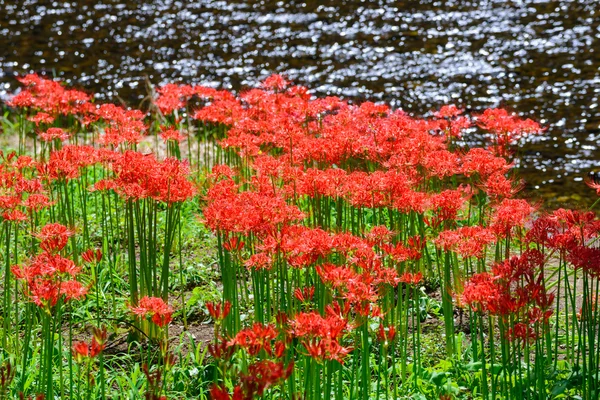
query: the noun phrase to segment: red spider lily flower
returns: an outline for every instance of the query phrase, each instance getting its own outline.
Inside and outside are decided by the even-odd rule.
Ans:
[[[30,210],[35,211],[39,211],[45,208],[47,208],[56,203],[50,201],[49,197],[43,194],[32,194],[24,201],[24,206]]]
[[[406,272],[408,273],[404,273],[399,277],[400,282],[404,283],[408,285],[418,285],[421,281],[424,275],[420,272],[416,273],[410,273]]]
[[[505,236],[509,234],[514,227],[523,227],[528,220],[530,219],[535,208],[525,200],[519,199],[504,199],[499,205],[495,207],[495,211],[492,217],[491,222],[490,229],[500,236]]]
[[[93,337],[91,342],[90,349],[90,356],[91,358],[95,358],[97,356],[104,350],[105,346],[105,345],[98,342],[95,337]]]
[[[230,312],[231,308],[231,304],[228,300],[223,303],[206,302],[206,306],[212,318],[216,321],[222,321],[227,317]]]
[[[283,362],[278,363],[268,360],[262,360],[251,364],[248,368],[248,373],[240,375],[241,385],[244,391],[249,398],[255,398],[255,396],[262,396],[267,388],[281,381],[285,380],[290,376],[293,369],[293,362],[290,362],[285,368]]]
[[[73,231],[61,224],[53,223],[44,226],[36,236],[37,238],[41,240],[40,247],[48,252],[54,252],[62,250],[66,245],[69,239],[74,233]]]
[[[231,342],[225,338],[215,338],[215,343],[210,343],[207,345],[209,354],[214,358],[217,359],[227,360],[230,359],[236,350],[235,344]]]
[[[90,344],[83,342],[73,342],[72,353],[76,360],[76,362],[80,363],[86,358],[95,358],[104,350],[105,346],[97,341],[94,336]]]
[[[338,339],[342,336],[349,327],[348,321],[341,317],[337,311],[330,307],[326,307],[326,311],[327,317],[322,317],[318,312],[302,313],[298,313],[290,324],[292,334],[298,337],[316,337]]]
[[[81,254],[82,259],[86,262],[91,263],[97,263],[101,261],[103,256],[101,250],[99,249],[94,250],[92,249],[88,249]]]
[[[496,242],[496,236],[489,229],[479,226],[466,226],[454,230],[442,231],[434,242],[436,246],[440,247],[446,251],[454,251],[464,257],[474,257],[479,258],[483,257],[485,246]]]
[[[60,285],[47,279],[36,279],[28,282],[29,296],[33,302],[41,308],[50,309],[56,305],[60,297]]]
[[[250,355],[256,355],[263,349],[267,354],[272,355],[272,351],[271,342],[279,335],[273,324],[265,325],[256,322],[252,327],[240,331],[231,342],[232,346],[234,344],[246,349]]]
[[[64,295],[66,301],[73,299],[80,299],[84,297],[88,292],[88,288],[81,283],[75,280],[64,281],[60,282],[59,289],[60,293]]]
[[[236,236],[233,236],[223,243],[223,249],[224,247],[227,251],[234,252],[240,252],[243,248],[245,243]]]
[[[273,74],[267,78],[263,81],[261,86],[266,89],[276,91],[278,92],[283,90],[291,83],[282,76],[278,74]]]
[[[160,135],[163,141],[163,142],[168,143],[166,142],[171,141],[179,143],[183,141],[186,138],[179,130],[175,129],[170,129],[165,127],[161,127],[161,131]]]
[[[105,344],[107,340],[108,337],[106,328],[101,328],[93,327],[92,330],[93,338],[96,342],[97,344],[101,346]]]
[[[186,85],[167,84],[157,89],[159,95],[154,103],[160,110],[163,114],[167,115],[172,113],[176,110],[184,108],[188,100],[194,95],[196,91],[192,86]]]
[[[162,298],[155,297],[143,296],[139,301],[137,306],[130,306],[131,311],[136,315],[138,315],[144,318],[150,318],[153,323],[160,327],[163,327],[171,322],[173,310],[170,306],[166,304]]]
[[[553,310],[549,310],[543,311],[541,308],[535,307],[534,308],[528,311],[528,317],[530,324],[534,324],[539,322],[543,322],[547,323],[552,315],[553,314]]]
[[[21,211],[14,209],[16,210],[6,211],[2,213],[2,218],[7,221],[19,222],[23,222],[28,220],[29,219],[28,215]]]
[[[101,179],[89,188],[90,192],[98,191],[102,191],[113,190],[117,189],[118,185],[114,180],[106,179]]]
[[[298,288],[296,288],[294,292],[294,296],[301,302],[307,302],[311,301],[314,295],[315,290],[314,286],[310,286],[312,287],[307,287],[302,289]]]
[[[378,245],[384,244],[385,242],[389,241],[393,234],[393,232],[389,230],[386,226],[382,225],[378,226],[374,226],[371,230],[366,236],[367,242],[373,246]]]
[[[443,149],[441,150],[433,151],[426,154],[421,161],[421,164],[425,169],[426,176],[431,177],[436,177],[440,179],[455,175],[460,171],[460,160],[458,155],[447,150]]]
[[[72,353],[75,358],[76,362],[79,363],[83,362],[83,360],[89,356],[89,347],[87,343],[78,341],[73,343],[72,349]]]
[[[35,162],[32,157],[26,155],[22,155],[17,158],[17,159],[15,163],[15,167],[20,171],[26,168],[30,168],[35,166]]]
[[[53,128],[49,128],[44,132],[38,134],[38,135],[42,141],[49,142],[56,140],[64,141],[68,139],[70,137],[69,136],[63,129],[54,127]]]
[[[40,112],[35,115],[28,118],[29,121],[33,122],[37,125],[39,126],[41,122],[42,123],[47,124],[51,124],[54,122],[55,118],[51,115],[47,113],[43,112]]]
[[[585,181],[586,185],[595,190],[597,195],[600,195],[600,183],[597,182],[593,180],[587,180]]]
[[[567,260],[572,264],[575,269],[582,269],[594,277],[600,277],[600,248],[595,248],[584,246],[574,246],[567,251]]]
[[[515,182],[509,179],[501,172],[495,172],[488,177],[481,187],[492,200],[496,202],[505,198],[511,198],[523,188],[524,186],[522,182]]]
[[[478,311],[478,306],[481,306],[481,310],[485,312],[488,308],[488,305],[499,298],[499,289],[494,282],[494,277],[489,273],[485,272],[483,273],[474,274],[466,283],[461,298],[461,303],[470,306],[474,311]]]
[[[464,110],[460,109],[454,105],[445,105],[441,107],[439,111],[435,112],[434,115],[437,118],[452,118],[460,115],[463,114]]]
[[[248,399],[243,395],[242,389],[240,386],[236,386],[232,395],[229,394],[228,390],[224,387],[213,384],[210,390],[210,395],[212,400],[244,400]]]
[[[504,174],[509,171],[512,166],[503,157],[496,157],[490,150],[479,148],[471,148],[462,158],[462,173],[469,177],[474,175],[478,175],[482,181],[486,179],[491,175],[495,173],[499,173]]]
[[[396,334],[396,330],[394,326],[392,325],[386,327],[382,324],[379,325],[378,335],[378,339],[387,346],[390,343],[395,339]]]
[[[11,106],[20,107],[30,107],[40,110],[49,114],[78,114],[82,110],[84,105],[89,103],[90,97],[84,93],[76,90],[67,90],[58,82],[40,77],[35,74],[30,74],[20,78],[16,78],[27,87],[8,102]]]
[[[455,190],[446,190],[442,192],[431,195],[430,201],[433,209],[436,213],[436,217],[441,221],[453,220],[457,217],[458,211],[462,209],[471,195],[471,188],[468,186],[461,186]]]
[[[244,262],[244,266],[250,269],[258,270],[263,269],[270,270],[273,266],[272,260],[271,256],[263,252],[257,253],[252,255],[248,260]]]
[[[344,359],[353,349],[341,346],[337,340],[326,338],[320,339],[311,339],[307,341],[303,341],[303,344],[307,350],[309,355],[310,356],[318,360],[335,360],[342,364],[344,363]]]
[[[528,134],[534,133],[540,133],[544,131],[539,124],[530,119],[522,120],[513,114],[509,114],[505,109],[486,109],[483,114],[478,116],[477,123],[480,127],[495,134],[494,149],[498,155],[506,155],[509,145],[515,144],[519,139]]]
[[[513,327],[508,329],[507,334],[510,341],[534,341],[537,339],[537,335],[534,329],[530,326],[524,323],[518,322]]]
[[[184,201],[194,196],[196,192],[194,185],[188,180],[189,170],[188,163],[170,157],[160,162],[150,154],[143,154],[132,151],[126,151],[118,156],[112,163],[112,168],[117,176],[115,180],[117,193],[128,199],[137,200],[150,197],[158,201],[170,204]]]

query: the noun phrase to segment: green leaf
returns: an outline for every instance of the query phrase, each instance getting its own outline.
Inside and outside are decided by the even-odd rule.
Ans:
[[[434,383],[437,386],[441,386],[445,380],[447,372],[434,372],[433,373],[430,379],[430,382]]]
[[[477,371],[481,370],[483,365],[481,361],[477,361],[479,362],[471,362],[465,365],[465,369],[468,371]]]

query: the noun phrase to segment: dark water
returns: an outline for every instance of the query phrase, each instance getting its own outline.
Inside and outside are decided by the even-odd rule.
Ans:
[[[88,1],[68,2],[0,0],[0,97],[17,88],[13,74],[34,71],[55,75],[78,87],[97,92],[99,98],[115,101],[119,97],[134,105],[145,95],[145,76],[155,85],[170,82],[199,83],[236,90],[252,85],[273,72],[283,72],[295,82],[310,87],[315,95],[334,94],[354,100],[383,101],[421,115],[440,105],[453,102],[475,112],[489,106],[505,106],[548,126],[547,135],[524,144],[520,169],[534,198],[543,199],[549,207],[590,205],[597,195],[582,182],[590,171],[600,170],[600,1],[551,1],[535,0],[513,1],[304,1]]]

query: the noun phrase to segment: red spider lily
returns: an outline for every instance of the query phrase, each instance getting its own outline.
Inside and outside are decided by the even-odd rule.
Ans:
[[[51,115],[47,113],[43,112],[40,112],[35,115],[28,118],[29,121],[34,122],[38,127],[41,123],[48,124],[52,124],[56,118]]]
[[[219,338],[215,338],[215,343],[209,343],[207,346],[209,354],[215,359],[228,360],[230,359],[236,350],[235,344],[225,338]]]
[[[291,322],[291,332],[298,337],[313,337],[328,338],[337,340],[342,336],[349,327],[348,321],[343,318],[330,307],[327,307],[326,312],[327,316],[323,317],[316,312],[304,313],[298,313]]]
[[[61,250],[67,245],[69,238],[75,233],[63,225],[57,223],[53,223],[44,226],[36,236],[37,238],[41,240],[40,247],[47,252],[56,252]]]
[[[380,245],[390,240],[390,239],[393,234],[393,232],[389,230],[386,226],[380,225],[382,226],[374,226],[371,230],[366,236],[367,241],[371,246]]]
[[[421,281],[424,275],[420,272],[416,273],[410,273],[406,272],[408,273],[404,273],[400,276],[399,281],[408,285],[418,285]]]
[[[582,269],[594,277],[600,277],[600,248],[593,248],[585,246],[574,246],[567,250],[567,260],[573,264],[574,269]]]
[[[495,285],[493,276],[489,273],[484,272],[473,275],[465,285],[461,298],[461,303],[468,305],[475,311],[478,311],[477,306],[481,306],[482,311],[488,309],[489,304],[495,301],[499,296],[499,288]]]
[[[67,274],[74,278],[80,271],[80,268],[74,264],[72,260],[63,257],[57,254],[51,254],[45,252],[35,257],[26,265],[21,267],[15,265],[12,269],[13,273],[20,279],[32,279],[38,276],[43,276],[50,277],[56,274]]]
[[[86,358],[95,358],[104,350],[105,346],[97,341],[94,336],[90,344],[83,342],[73,342],[72,353],[76,360],[76,362],[80,363]]]
[[[50,200],[48,196],[43,194],[31,194],[24,202],[25,207],[32,211],[39,211],[45,208],[47,208],[56,203]]]
[[[210,395],[212,400],[247,400],[248,398],[243,395],[242,389],[240,386],[236,386],[232,395],[230,395],[228,391],[225,387],[221,387],[213,383],[210,390]]]
[[[269,254],[262,252],[251,255],[249,259],[244,262],[244,266],[250,269],[259,270],[263,269],[270,270],[273,266],[272,258]]]
[[[204,212],[204,217],[208,226],[215,231],[246,233],[252,232],[258,234],[264,234],[277,231],[281,227],[304,218],[304,214],[295,206],[288,205],[283,197],[267,193],[249,191],[238,193],[238,186],[230,180],[223,180],[216,183],[208,192],[209,203]]]
[[[184,108],[188,100],[196,93],[193,86],[185,85],[168,84],[157,89],[159,95],[154,103],[160,110],[165,115],[173,113],[173,111]]]
[[[72,349],[72,353],[75,358],[76,362],[79,363],[83,362],[83,360],[89,356],[89,347],[87,343],[83,342],[78,342],[78,341],[73,343]]]
[[[539,322],[543,322],[547,323],[552,315],[553,314],[553,310],[545,310],[545,311],[540,308],[536,307],[534,307],[534,308],[528,311],[528,315],[529,321],[532,325]]]
[[[131,311],[136,315],[138,315],[144,318],[149,318],[156,326],[163,327],[167,325],[171,322],[173,310],[170,306],[166,304],[162,298],[155,297],[144,296],[139,301],[137,306],[130,306]]]
[[[194,185],[188,180],[189,168],[187,163],[171,158],[159,161],[151,155],[146,155],[132,151],[126,151],[115,158],[112,163],[112,168],[116,175],[114,186],[108,187],[128,199],[137,200],[150,197],[158,201],[170,204],[184,201],[194,196],[196,192]]]
[[[102,253],[100,249],[92,250],[94,249],[89,249],[80,254],[82,258],[85,262],[92,263],[97,263],[101,261],[102,259]]]
[[[274,325],[264,325],[256,322],[252,327],[240,331],[231,342],[231,345],[235,344],[243,348],[251,355],[256,355],[263,349],[267,354],[272,355],[272,342],[278,335]]]
[[[93,192],[96,191],[102,191],[113,190],[117,189],[118,185],[114,180],[105,179],[101,179],[89,188],[89,190]]]
[[[472,176],[476,174],[483,180],[487,179],[491,175],[497,173],[504,174],[509,171],[512,166],[503,157],[496,157],[493,153],[486,149],[478,148],[471,148],[462,158],[462,173],[467,176]]]
[[[437,118],[452,118],[461,115],[465,111],[460,109],[454,105],[445,105],[441,107],[439,111],[435,112],[434,115]]]
[[[494,134],[495,138],[494,149],[498,155],[505,156],[507,155],[508,146],[514,144],[525,135],[533,133],[540,133],[544,131],[539,124],[530,119],[522,120],[513,114],[509,114],[505,109],[486,109],[483,114],[478,116],[477,123],[480,127]]]
[[[454,230],[442,231],[434,242],[437,246],[442,248],[447,251],[454,251],[464,257],[474,257],[479,258],[483,257],[483,253],[486,246],[495,242],[497,237],[488,229],[480,226],[466,226]]]
[[[108,337],[106,328],[100,328],[94,327],[92,328],[93,338],[94,340],[98,345],[103,346],[106,342]]]
[[[285,380],[290,376],[293,369],[293,362],[290,362],[285,368],[283,362],[278,363],[268,360],[262,360],[251,364],[248,368],[248,373],[240,376],[241,385],[244,391],[249,398],[254,398],[254,396],[262,396],[267,388],[281,381]]]
[[[335,360],[342,364],[344,363],[344,358],[353,350],[350,348],[346,348],[340,345],[338,341],[327,338],[320,339],[310,339],[302,342],[307,350],[309,355],[310,356],[318,360]]]
[[[509,234],[514,227],[523,227],[528,220],[530,219],[535,208],[525,200],[519,199],[504,199],[499,205],[495,207],[495,212],[492,217],[490,229],[500,236],[505,236]]]
[[[234,252],[240,252],[243,248],[245,243],[238,237],[237,236],[233,236],[223,243],[223,249],[224,247],[227,251]]]
[[[592,180],[587,180],[585,181],[586,185],[595,190],[597,195],[600,195],[600,183],[598,183]]]
[[[62,87],[60,83],[48,79],[42,78],[35,74],[31,74],[17,79],[27,87],[9,101],[9,105],[19,107],[29,107],[41,110],[49,114],[75,114],[83,112],[90,99],[90,97],[84,93],[76,90],[67,90]]]
[[[70,231],[60,224],[51,224],[43,227],[40,233],[43,243],[48,244],[44,252],[30,260],[27,264],[20,266],[16,265],[11,268],[11,272],[19,280],[25,281],[27,288],[26,292],[29,298],[37,305],[48,311],[57,304],[60,297],[66,301],[83,298],[87,294],[88,288],[74,279],[81,269],[71,260],[50,252],[62,248],[62,244],[71,235]]]
[[[277,91],[281,91],[285,89],[290,83],[290,82],[286,80],[283,76],[277,74],[273,74],[267,78],[262,82],[262,86],[267,89]]]
[[[434,210],[439,221],[446,221],[453,220],[457,217],[458,211],[462,209],[471,195],[471,191],[469,186],[461,186],[455,190],[448,190],[432,195],[430,200],[433,210]]]
[[[62,180],[71,180],[79,177],[81,169],[85,167],[90,166],[100,161],[99,155],[99,151],[90,146],[80,146],[68,145],[57,151],[51,152],[49,160],[45,163],[41,163],[36,166],[40,177],[45,181]]]
[[[179,130],[175,129],[170,129],[165,127],[161,127],[161,131],[160,135],[163,141],[166,143],[169,141],[173,141],[178,143],[182,142],[185,138],[185,137]]]
[[[533,342],[537,339],[537,335],[534,329],[530,326],[524,323],[519,322],[512,327],[508,329],[507,334],[509,340],[514,341],[529,341]]]
[[[315,287],[313,286],[309,287],[307,287],[302,289],[298,288],[296,288],[294,292],[294,296],[302,303],[311,301],[314,295]]]
[[[66,141],[69,137],[69,136],[64,130],[60,128],[52,127],[53,128],[49,128],[44,132],[38,134],[41,140],[47,142],[49,142],[55,140]]]
[[[392,342],[395,338],[396,334],[396,330],[394,326],[392,325],[386,327],[381,323],[379,326],[378,335],[378,339],[386,345],[387,345]]]
[[[19,210],[12,210],[10,211],[6,211],[2,213],[2,218],[7,221],[19,222],[23,222],[29,220],[28,215],[23,212]]]
[[[444,149],[441,150],[433,151],[426,154],[421,161],[421,164],[425,169],[427,177],[436,177],[440,179],[455,175],[460,172],[459,156],[456,154]]]
[[[37,305],[48,310],[56,305],[61,297],[64,296],[65,301],[73,299],[82,299],[87,293],[88,289],[78,281],[72,280],[57,282],[55,280],[46,278],[35,277],[27,281],[29,298]]]
[[[488,196],[494,201],[498,201],[505,198],[511,198],[523,188],[523,183],[516,183],[512,180],[508,179],[502,172],[496,172],[491,174],[481,186]]]
[[[227,317],[230,312],[231,308],[231,304],[228,300],[223,303],[206,302],[206,306],[212,318],[216,321],[222,321]]]

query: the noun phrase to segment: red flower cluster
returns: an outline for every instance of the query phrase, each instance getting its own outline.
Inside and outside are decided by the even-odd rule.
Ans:
[[[156,297],[143,296],[139,301],[137,306],[130,306],[131,310],[134,314],[143,318],[150,319],[156,326],[163,327],[169,324],[172,320],[173,309],[160,298]]]
[[[11,271],[17,279],[25,281],[28,295],[34,303],[50,312],[53,307],[58,303],[59,299],[63,298],[65,302],[70,300],[83,298],[87,292],[87,287],[75,279],[80,272],[80,268],[71,260],[63,257],[57,253],[65,247],[72,232],[64,226],[59,224],[49,224],[42,228],[38,236],[41,240],[40,246],[43,252],[22,266],[12,266]]]

